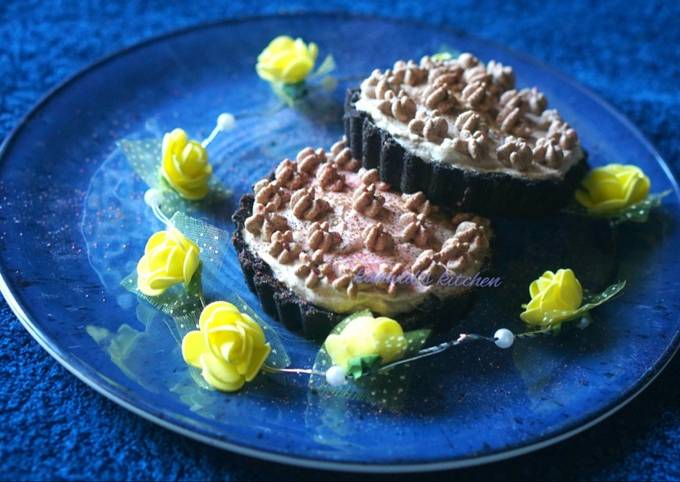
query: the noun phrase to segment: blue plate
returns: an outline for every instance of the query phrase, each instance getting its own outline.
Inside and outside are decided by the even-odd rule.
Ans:
[[[554,443],[587,428],[617,410],[654,379],[678,347],[680,321],[677,294],[680,262],[677,187],[662,159],[629,122],[586,89],[536,61],[493,44],[440,29],[374,19],[328,16],[291,16],[214,24],[169,35],[126,49],[84,70],[51,92],[18,126],[2,147],[0,228],[2,292],[29,332],[56,359],[91,387],[123,406],[167,428],[220,447],[261,458],[312,467],[373,471],[404,471],[457,467],[502,459]],[[243,192],[278,162],[308,144],[328,146],[341,135],[342,91],[377,66],[386,67],[399,58],[416,58],[443,48],[472,51],[485,60],[493,58],[515,66],[519,86],[538,85],[579,133],[594,165],[627,161],[641,166],[651,178],[654,191],[674,190],[648,224],[621,227],[614,250],[593,227],[560,217],[530,222],[497,222],[496,271],[504,280],[503,288],[481,292],[479,302],[459,329],[488,333],[500,326],[522,330],[517,316],[530,280],[545,270],[571,265],[591,288],[621,277],[630,283],[622,296],[596,311],[596,323],[585,330],[568,330],[558,337],[525,341],[504,352],[490,345],[468,346],[414,366],[412,379],[398,409],[386,409],[360,402],[329,399],[309,391],[303,378],[263,376],[235,396],[202,389],[184,364],[169,320],[121,288],[120,280],[133,269],[148,235],[159,226],[143,203],[144,183],[134,174],[116,143],[122,139],[160,138],[163,132],[180,125],[198,139],[208,134],[219,112],[236,113],[238,127],[209,146],[217,179],[234,194],[206,216],[225,230],[232,230],[229,218]],[[285,108],[253,70],[258,52],[275,36],[286,33],[319,43],[322,57],[331,52],[337,60],[339,85],[334,92],[317,93],[297,110]],[[295,366],[309,366],[318,346],[272,322],[285,342]],[[255,309],[261,309],[247,288],[229,249],[222,283],[236,289]]]

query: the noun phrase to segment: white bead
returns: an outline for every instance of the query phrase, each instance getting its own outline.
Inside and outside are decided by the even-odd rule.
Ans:
[[[228,130],[234,128],[235,124],[235,119],[233,115],[229,113],[223,113],[218,116],[217,121],[217,127],[223,131]]]
[[[494,335],[495,343],[499,348],[506,349],[513,345],[515,336],[510,330],[503,328],[496,331]]]
[[[346,372],[344,368],[339,366],[334,365],[326,371],[326,379],[329,385],[336,387],[343,386],[346,382]]]
[[[144,202],[150,207],[154,207],[159,206],[161,202],[162,196],[161,192],[158,189],[152,188],[146,191],[144,195]]]

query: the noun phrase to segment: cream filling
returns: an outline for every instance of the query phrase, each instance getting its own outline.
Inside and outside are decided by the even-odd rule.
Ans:
[[[299,278],[294,272],[299,264],[283,265],[267,252],[266,246],[259,242],[250,232],[244,231],[246,243],[251,251],[264,260],[272,270],[274,277],[301,298],[315,305],[336,313],[349,313],[365,309],[369,309],[375,313],[391,316],[410,311],[416,308],[429,295],[431,291],[402,291],[392,298],[386,293],[375,290],[367,291],[359,291],[355,298],[351,298],[342,291],[337,290],[327,283],[321,283],[313,289],[306,287],[303,279]]]
[[[471,289],[463,286],[448,286],[441,283],[429,284],[413,283],[400,287],[393,297],[377,287],[365,286],[359,290],[356,297],[350,298],[344,290],[336,290],[328,281],[323,280],[312,290],[305,285],[305,279],[297,276],[294,271],[301,265],[300,259],[288,264],[282,264],[269,253],[269,242],[243,229],[244,239],[250,252],[262,259],[272,270],[274,277],[301,298],[318,306],[337,313],[347,313],[367,308],[375,313],[390,316],[413,310],[431,294],[443,299]],[[368,277],[378,272],[380,264],[386,263],[391,267],[400,262],[404,263],[408,270],[415,259],[423,250],[398,238],[403,227],[398,221],[399,216],[405,212],[400,194],[392,192],[383,192],[387,214],[381,219],[396,242],[396,250],[390,255],[383,255],[371,252],[363,246],[362,233],[366,226],[372,225],[375,221],[356,212],[351,205],[352,192],[360,182],[359,176],[363,169],[358,174],[344,171],[349,189],[342,193],[324,192],[317,186],[315,191],[329,202],[333,210],[323,220],[329,222],[331,231],[342,233],[342,243],[326,256],[339,268],[362,265]],[[307,228],[311,222],[298,220],[287,207],[281,214],[286,217],[292,230],[295,242],[307,248]],[[434,228],[437,241],[441,243],[455,234],[455,228],[449,224],[444,216],[433,213],[431,224]],[[486,258],[487,251],[478,258],[470,257],[465,269],[456,272],[450,271],[449,276],[473,277],[481,269]]]
[[[355,104],[356,109],[370,115],[376,126],[390,133],[396,141],[405,149],[423,160],[453,165],[459,168],[485,172],[501,172],[518,177],[537,179],[561,178],[571,167],[583,159],[584,155],[580,145],[570,150],[564,150],[565,157],[560,167],[556,169],[534,163],[525,171],[520,171],[506,166],[497,159],[496,150],[502,143],[501,133],[494,129],[489,129],[489,136],[492,142],[492,146],[484,158],[476,160],[467,155],[461,153],[453,148],[453,138],[458,137],[460,131],[454,126],[455,116],[445,115],[449,125],[449,138],[444,139],[442,143],[438,145],[410,132],[408,125],[391,116],[386,115],[377,108],[381,100],[367,98],[362,94],[360,98]],[[546,132],[537,130],[530,141],[532,146],[538,138],[545,136]],[[417,108],[419,112],[428,110],[418,103]]]
[[[365,309],[369,309],[375,313],[387,316],[392,316],[411,311],[421,304],[428,296],[432,294],[442,299],[460,294],[470,289],[465,287],[445,287],[437,284],[428,286],[418,285],[421,289],[413,290],[401,290],[394,296],[390,296],[385,292],[376,290],[364,291],[360,290],[355,298],[351,298],[342,291],[337,290],[327,283],[321,283],[313,289],[306,287],[303,279],[299,278],[294,272],[299,263],[283,265],[268,253],[267,246],[254,237],[251,233],[244,230],[246,243],[251,251],[265,261],[272,270],[274,277],[301,298],[315,305],[336,313],[349,313]],[[463,273],[458,273],[461,276],[473,277],[481,267],[481,263],[470,263],[476,265],[476,269],[467,270]]]

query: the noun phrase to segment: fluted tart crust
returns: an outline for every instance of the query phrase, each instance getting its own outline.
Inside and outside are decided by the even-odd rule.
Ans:
[[[252,194],[244,196],[234,218],[237,228],[233,238],[246,279],[271,315],[314,337],[323,336],[347,313],[367,308],[375,313],[398,317],[401,322],[410,327],[453,320],[468,304],[471,287],[455,283],[455,279],[471,279],[484,268],[490,255],[491,231],[488,220],[468,213],[452,214],[433,205],[423,193],[401,194],[380,180],[377,169],[363,169],[343,140],[335,144],[328,153],[321,149],[306,148],[299,153],[295,161],[287,159],[281,162],[272,175],[256,183]]]
[[[529,214],[547,212],[557,209],[567,201],[586,169],[586,156],[575,130],[564,121],[557,110],[549,109],[545,95],[535,88],[516,89],[512,68],[493,61],[485,65],[466,52],[455,59],[440,61],[425,56],[419,63],[398,61],[391,70],[376,70],[361,83],[360,89],[348,92],[345,112],[345,129],[354,157],[361,160],[364,167],[380,169],[380,178],[408,192],[423,191],[433,202],[490,214]]]

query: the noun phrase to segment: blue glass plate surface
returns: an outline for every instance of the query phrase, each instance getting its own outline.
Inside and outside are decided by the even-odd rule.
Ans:
[[[93,388],[130,410],[180,433],[233,451],[277,461],[315,467],[383,471],[422,470],[470,465],[520,454],[566,438],[613,413],[650,383],[677,350],[680,321],[677,297],[679,252],[677,186],[657,153],[628,121],[583,87],[534,60],[493,44],[440,29],[374,19],[326,16],[264,18],[216,24],[168,35],[122,51],[79,73],[49,94],[20,124],[4,144],[0,169],[0,257],[2,292],[26,328],[60,363]],[[529,282],[545,269],[573,266],[587,285],[601,285],[616,277],[629,280],[623,296],[596,311],[597,322],[585,330],[568,330],[561,337],[531,340],[504,352],[490,345],[467,346],[413,367],[412,379],[398,409],[382,409],[370,404],[325,398],[309,391],[303,379],[263,376],[235,396],[202,389],[182,361],[172,323],[120,287],[120,280],[132,271],[149,234],[160,227],[143,203],[144,184],[133,172],[116,143],[122,139],[160,138],[164,132],[180,125],[196,138],[207,136],[219,112],[236,113],[238,127],[208,147],[218,181],[234,193],[227,201],[200,215],[231,232],[230,218],[240,195],[284,157],[291,157],[304,145],[328,146],[340,136],[343,90],[378,66],[385,67],[400,58],[416,58],[446,48],[476,53],[483,61],[493,58],[515,66],[519,86],[538,85],[579,133],[594,165],[628,161],[640,165],[651,178],[654,191],[674,190],[647,225],[621,227],[614,251],[602,248],[592,227],[561,218],[497,223],[496,273],[503,277],[503,287],[481,293],[476,307],[454,332],[466,330],[488,333],[500,326],[522,330],[517,315]],[[321,55],[334,54],[339,84],[335,91],[317,93],[298,109],[285,108],[253,70],[257,55],[270,39],[283,32],[319,43]],[[295,366],[310,366],[318,346],[272,322],[285,342]],[[249,293],[229,247],[221,283],[234,289],[259,311],[256,299]]]

